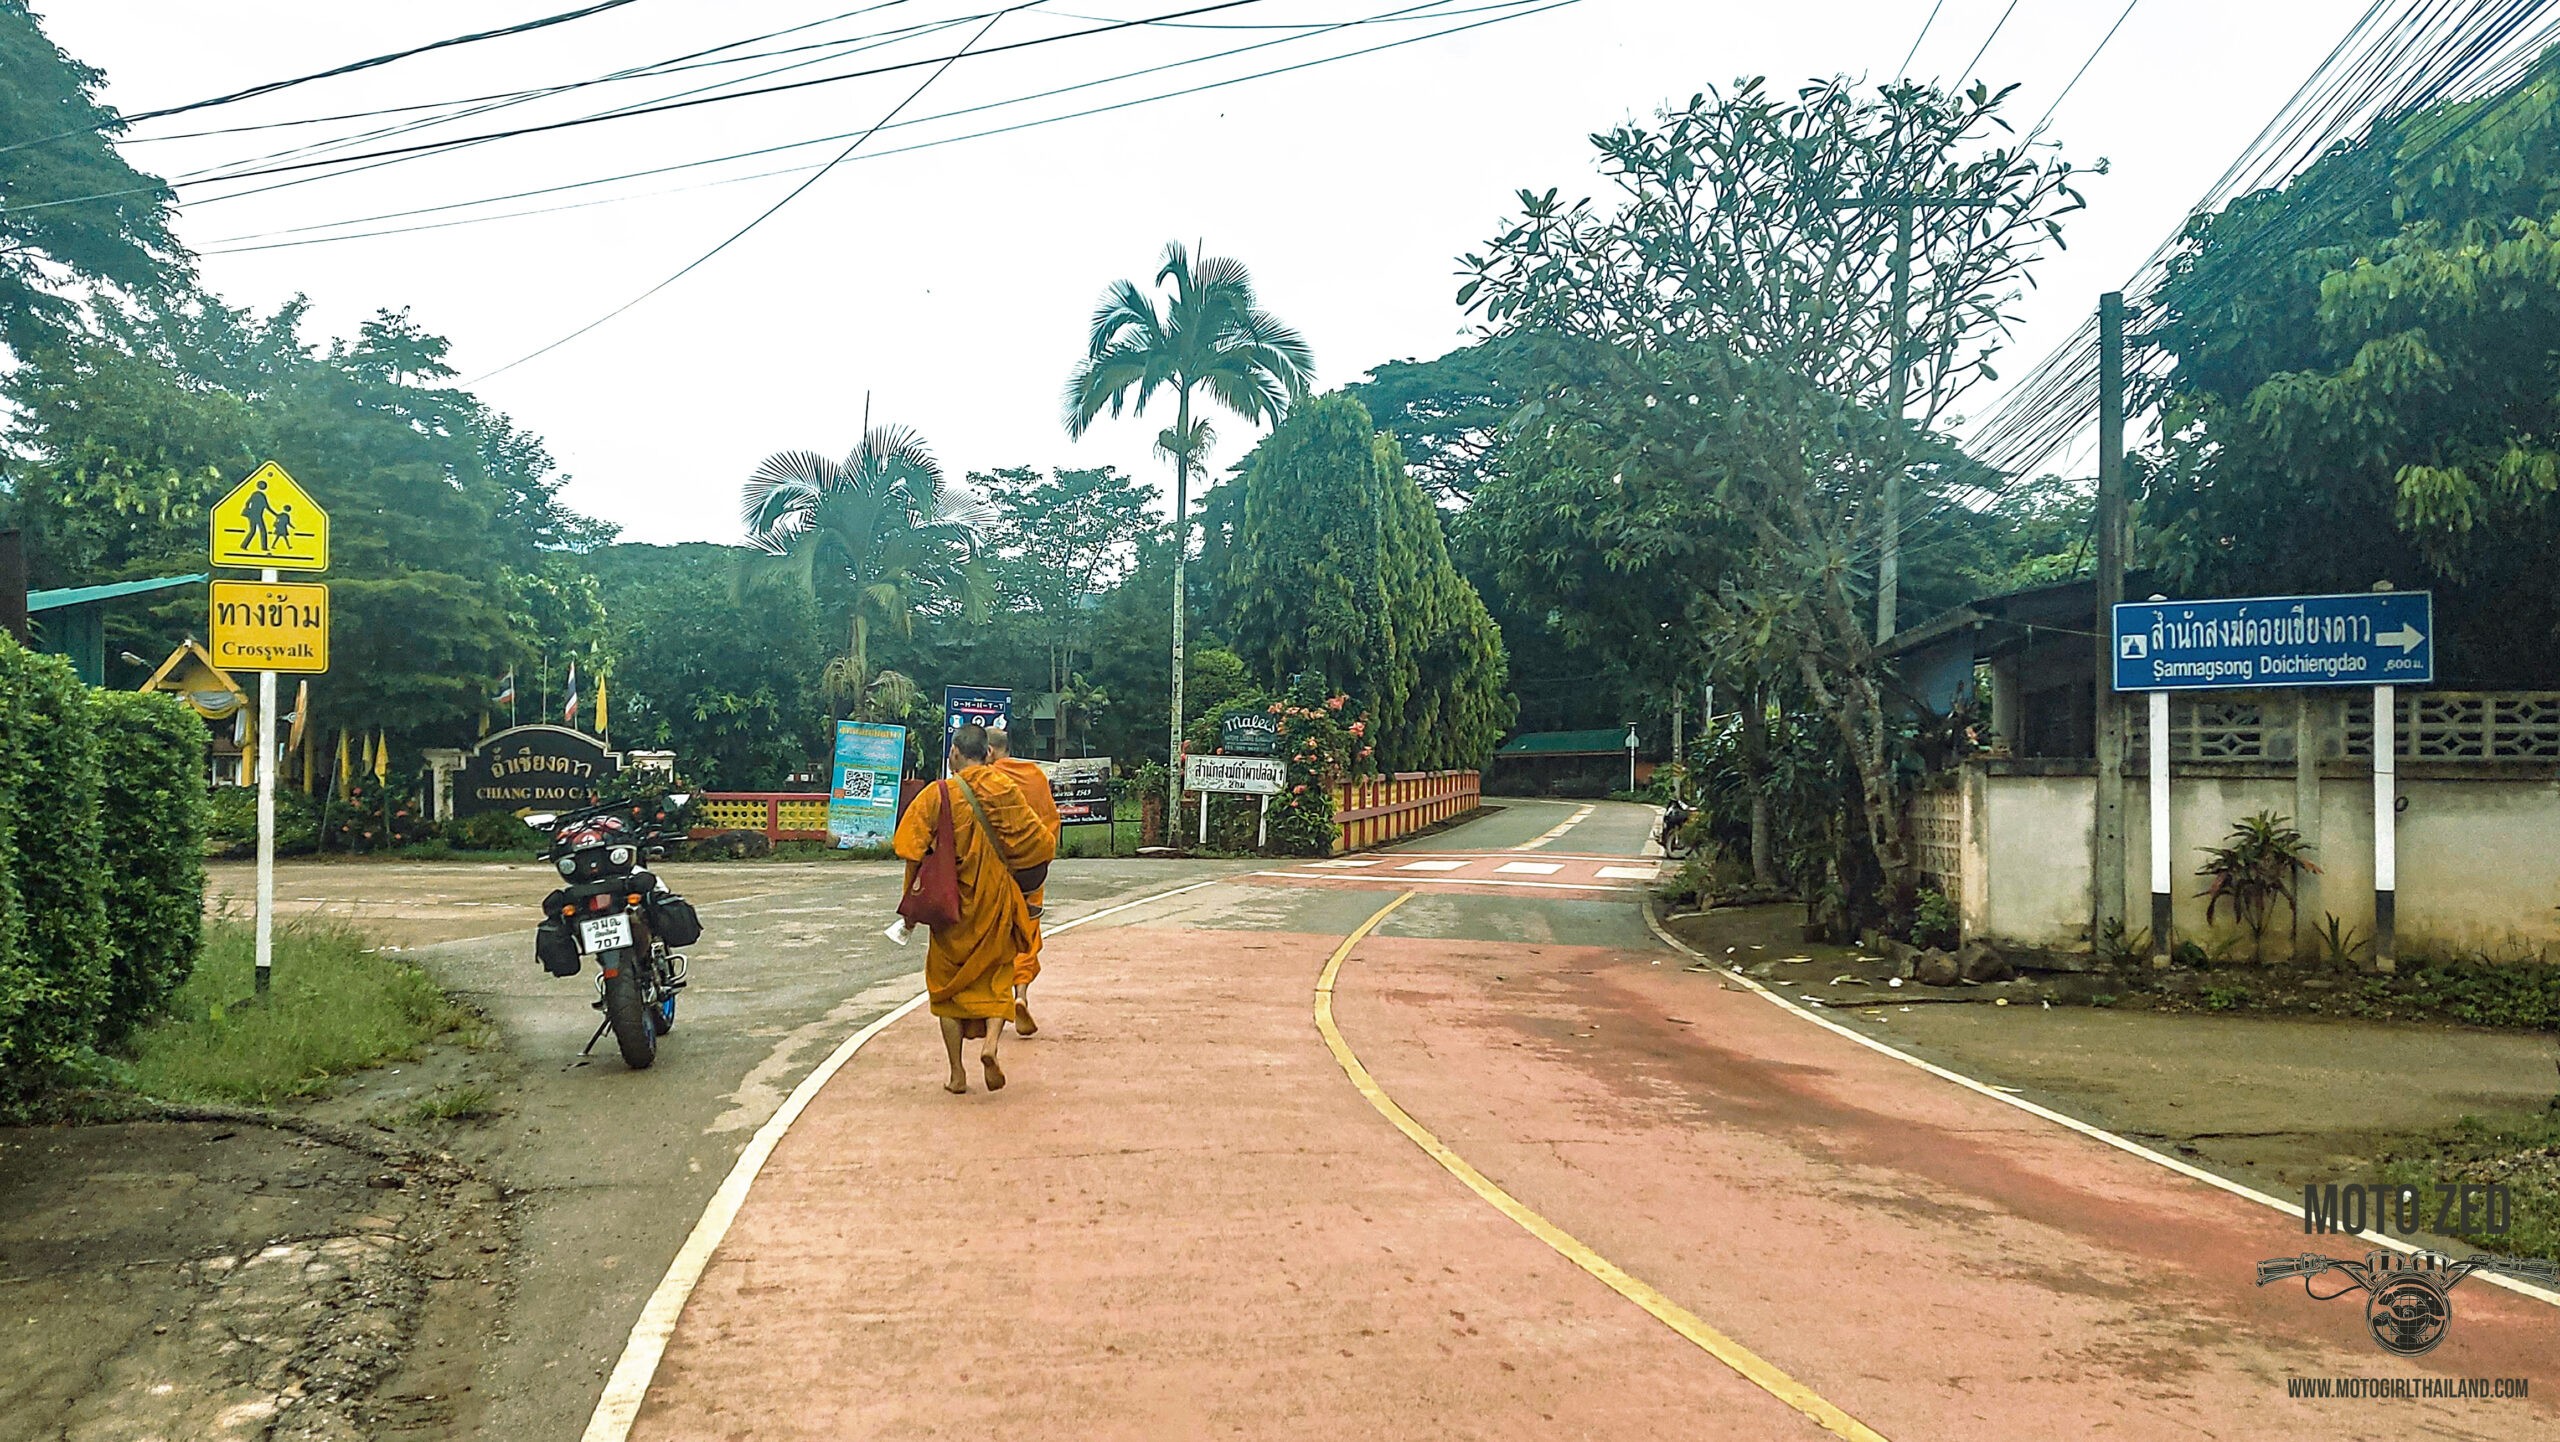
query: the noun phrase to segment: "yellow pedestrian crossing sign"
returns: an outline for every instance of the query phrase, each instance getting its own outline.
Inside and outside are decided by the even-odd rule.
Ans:
[[[267,461],[216,505],[212,517],[212,565],[319,572],[328,568],[329,524],[327,515],[280,466]]]

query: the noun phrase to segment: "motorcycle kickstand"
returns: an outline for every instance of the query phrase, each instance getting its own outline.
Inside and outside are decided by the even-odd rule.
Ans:
[[[603,1038],[612,1022],[609,1017],[600,1022],[597,1029],[579,1055],[583,1058],[591,1054],[594,1046]]]

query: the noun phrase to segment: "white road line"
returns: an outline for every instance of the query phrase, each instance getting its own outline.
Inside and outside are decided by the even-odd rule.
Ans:
[[[1659,876],[1659,868],[1655,866],[1635,867],[1602,865],[1598,868],[1596,873],[1600,878],[1610,879],[1651,881]]]
[[[1541,849],[1557,839],[1594,813],[1596,806],[1585,803],[1566,820],[1535,839],[1510,848],[1515,851]]]
[[[1991,1099],[2016,1108],[2194,1180],[2297,1219],[2305,1216],[2301,1207],[2144,1146],[2129,1139],[1917,1057],[1800,1006],[1740,971],[1708,957],[1669,934],[1649,906],[1644,909],[1644,922],[1658,940],[1677,951],[1715,968],[1718,978],[1738,982],[1757,995],[1803,1019],[1865,1047]],[[2487,1271],[2474,1274],[2490,1284],[2548,1303],[2560,1306],[2560,1293]],[[2376,1231],[2359,1238],[2409,1255],[2427,1250]]]
[[[1545,862],[1506,862],[1495,869],[1499,874],[1552,875],[1562,870],[1562,866],[1557,863]]]
[[[824,1086],[872,1038],[922,1005],[927,998],[922,991],[854,1033],[805,1078],[747,1144],[642,1311],[582,1436],[582,1442],[625,1442],[679,1317],[713,1255],[735,1219],[761,1169],[788,1130]],[[1223,877],[1163,891],[1084,915],[1045,929],[1051,937],[1140,906],[1219,884]]]
[[[1336,882],[1351,882],[1405,886],[1460,885],[1545,889],[1590,892],[1643,893],[1646,888],[1595,882],[1580,883],[1443,876],[1360,876],[1308,871],[1257,871],[1246,874],[1251,876]]]
[[[1441,872],[1454,871],[1464,868],[1470,862],[1454,860],[1427,860],[1406,863],[1398,867],[1398,871]]]

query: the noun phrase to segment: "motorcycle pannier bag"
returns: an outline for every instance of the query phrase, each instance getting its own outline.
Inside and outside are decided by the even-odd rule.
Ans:
[[[679,894],[662,890],[649,895],[646,904],[646,915],[650,929],[657,939],[672,949],[692,946],[700,940],[703,929],[695,908]]]
[[[566,921],[556,918],[547,918],[536,927],[535,948],[537,959],[549,974],[559,977],[575,976],[581,967],[580,949]]]

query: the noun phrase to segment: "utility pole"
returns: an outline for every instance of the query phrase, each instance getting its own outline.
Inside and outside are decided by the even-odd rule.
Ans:
[[[2123,767],[2127,749],[2126,716],[2114,687],[2113,608],[2124,600],[2128,508],[2124,472],[2123,296],[2113,291],[2099,297],[2099,423],[2096,563],[2094,613],[2095,819],[2093,843],[2092,943],[2103,935],[2109,921],[2125,926],[2127,848]]]
[[[1999,204],[1996,198],[1904,192],[1829,202],[1835,209],[1893,209],[1896,216],[1890,308],[1890,366],[1886,407],[1896,429],[1896,449],[1884,478],[1879,534],[1876,641],[1888,641],[1897,628],[1902,490],[1910,453],[1905,427],[1909,371],[1911,253],[1915,212],[1922,209],[1987,209]]]

